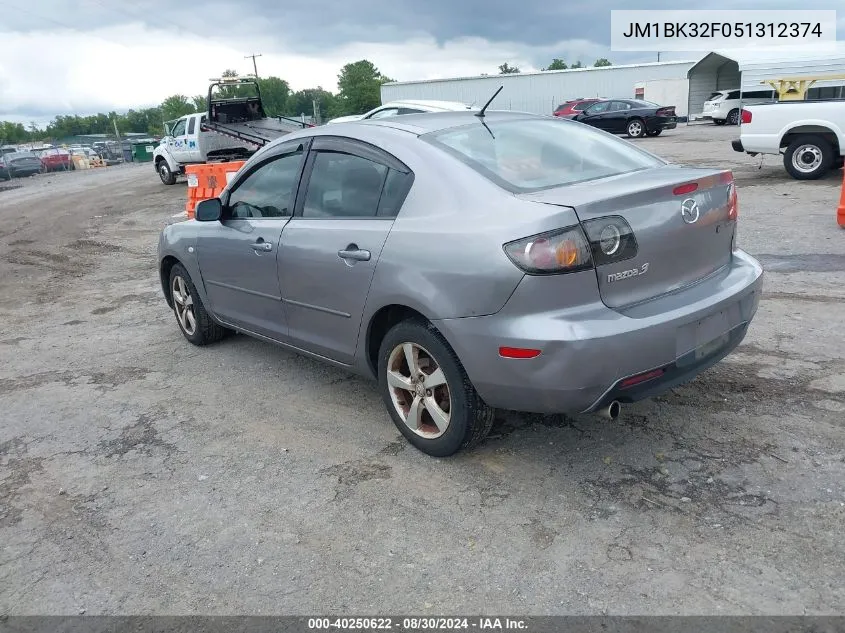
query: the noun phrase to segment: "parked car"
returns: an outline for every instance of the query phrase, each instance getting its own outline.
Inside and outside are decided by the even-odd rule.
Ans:
[[[811,180],[820,178],[832,169],[842,168],[845,161],[845,101],[795,101],[752,106],[743,109],[741,116],[740,138],[732,140],[732,147],[735,151],[747,153],[753,156],[760,154],[783,155],[783,163],[786,170],[795,180]]]
[[[12,145],[8,145],[0,147],[0,155],[18,152],[18,148],[16,146]]]
[[[657,395],[688,381],[730,353],[744,337],[760,300],[763,272],[757,261],[736,247],[737,195],[730,170],[675,166],[612,135],[569,120],[512,112],[454,112],[404,116],[400,130],[385,119],[307,129],[276,140],[250,158],[218,197],[198,203],[195,219],[165,226],[157,248],[162,291],[186,340],[200,346],[220,340],[229,330],[245,333],[377,380],[379,392],[397,429],[416,447],[429,455],[446,456],[482,440],[491,427],[494,408],[541,412],[598,412],[615,419],[622,404]]]
[[[0,154],[0,178],[6,179],[23,177],[27,177],[41,172],[42,166],[40,159],[31,151],[19,151],[17,152]]]
[[[645,136],[657,136],[664,130],[677,128],[677,119],[674,106],[664,106],[646,101],[631,99],[613,99],[598,102],[593,104],[572,119],[612,133],[624,133],[633,138],[637,138]]]
[[[438,112],[471,110],[472,106],[460,102],[428,100],[400,100],[386,103],[361,115],[353,115],[338,117],[327,122],[329,124],[354,121],[375,119],[392,116],[423,113],[428,112]]]
[[[742,93],[738,90],[726,90],[713,92],[703,104],[702,118],[711,120],[717,125],[739,125],[740,110],[741,106],[768,103],[772,102],[777,100],[777,93],[772,89],[764,90],[746,91]]]
[[[48,172],[69,170],[73,168],[69,151],[61,148],[54,148],[41,151],[39,157],[42,165],[43,171]]]
[[[559,105],[558,106],[553,113],[553,116],[564,118],[572,118],[591,105],[604,99],[599,98],[581,98],[571,100]]]

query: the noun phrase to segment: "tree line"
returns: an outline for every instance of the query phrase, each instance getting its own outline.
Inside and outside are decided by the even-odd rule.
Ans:
[[[338,92],[332,93],[319,86],[294,92],[286,80],[273,76],[257,79],[265,111],[268,116],[313,117],[315,101],[321,121],[339,116],[362,113],[379,105],[381,101],[381,84],[394,81],[383,74],[367,59],[344,65],[338,75]],[[0,120],[0,144],[12,144],[36,141],[54,141],[75,136],[93,134],[114,134],[115,122],[120,133],[143,133],[157,136],[164,134],[164,123],[184,115],[207,110],[207,95],[203,94],[192,96],[177,94],[167,97],[159,106],[137,109],[131,109],[124,113],[112,112],[85,116],[73,115],[57,115],[43,130],[33,123],[28,126]],[[228,69],[222,73],[222,77],[237,77],[237,71]]]
[[[381,104],[381,85],[395,80],[383,75],[374,64],[366,59],[343,65],[338,75],[338,92],[333,94],[320,86],[293,92],[286,80],[273,76],[258,79],[265,111],[269,116],[310,117],[314,115],[315,101],[320,120],[324,121],[339,116],[363,113]],[[0,120],[0,144],[13,144],[34,141],[55,141],[69,137],[92,134],[114,134],[115,123],[120,133],[142,133],[156,136],[164,134],[164,123],[181,116],[207,110],[207,96],[203,94],[192,96],[178,94],[167,97],[158,107],[131,109],[124,113],[112,112],[85,116],[73,115],[57,115],[43,130],[33,123],[28,126]],[[559,70],[584,67],[579,61],[568,66],[562,59],[555,58],[544,70]],[[505,63],[499,66],[500,74],[520,73],[520,69]],[[594,63],[595,67],[612,65],[607,59],[601,58]],[[222,73],[222,77],[237,77],[237,71],[228,69]]]
[[[546,67],[541,69],[541,71],[563,70],[583,68],[586,66],[579,60],[569,66],[563,59],[558,58],[554,58],[550,64]],[[516,74],[521,72],[519,67],[510,65],[506,62],[499,66],[499,74]],[[599,58],[594,62],[593,67],[605,67],[613,65],[607,58]]]

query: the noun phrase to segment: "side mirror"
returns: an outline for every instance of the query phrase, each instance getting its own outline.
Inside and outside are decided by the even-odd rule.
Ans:
[[[210,199],[202,200],[197,205],[195,211],[196,221],[207,222],[219,221],[222,215],[222,204],[220,198],[212,198]]]

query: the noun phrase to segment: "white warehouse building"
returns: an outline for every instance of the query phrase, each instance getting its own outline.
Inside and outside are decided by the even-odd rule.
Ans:
[[[412,99],[457,101],[480,106],[487,101],[500,86],[505,86],[490,108],[550,115],[558,105],[570,99],[594,97],[649,98],[649,95],[638,95],[636,83],[663,80],[676,86],[675,91],[680,90],[676,103],[663,102],[667,105],[675,105],[679,116],[686,116],[687,92],[687,73],[698,60],[654,62],[642,64],[517,73],[390,83],[383,85],[381,89],[382,104],[393,100]]]
[[[590,67],[557,71],[544,71],[387,83],[381,89],[382,103],[404,99],[426,99],[456,101],[478,105],[485,103],[501,85],[505,87],[490,107],[494,108],[550,115],[558,105],[569,99],[594,97],[615,98],[638,98],[674,107],[679,118],[692,120],[701,115],[704,101],[717,90],[739,90],[751,92],[773,88],[762,82],[769,80],[795,78],[811,78],[815,81],[806,93],[806,99],[845,99],[845,43],[837,43],[834,47],[815,50],[785,50],[778,52],[752,50],[714,51],[692,61],[670,61],[602,67]]]

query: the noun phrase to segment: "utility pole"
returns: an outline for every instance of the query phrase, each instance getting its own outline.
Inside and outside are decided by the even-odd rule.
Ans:
[[[254,73],[257,80],[258,77],[256,59],[256,57],[259,57],[263,55],[261,54],[252,54],[244,57],[244,59],[247,59],[252,58],[253,62],[254,69]]]

